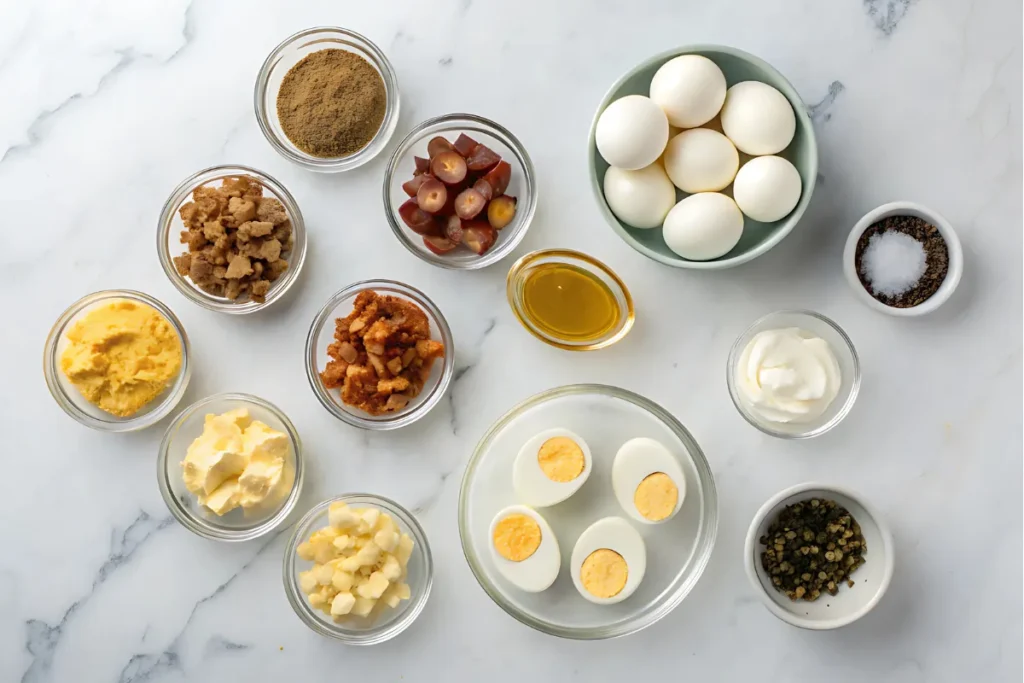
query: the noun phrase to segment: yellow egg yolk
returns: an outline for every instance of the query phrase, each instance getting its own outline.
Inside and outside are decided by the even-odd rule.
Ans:
[[[108,413],[120,417],[131,417],[159,396],[178,375],[183,361],[181,341],[170,322],[151,306],[127,300],[118,300],[92,310],[74,324],[66,335],[68,343],[61,356],[61,370],[86,400]]]
[[[587,557],[582,564],[580,577],[582,585],[591,594],[598,598],[610,598],[619,594],[626,585],[628,574],[628,567],[626,562],[620,554],[612,550],[604,548],[596,550]]]
[[[512,514],[499,521],[495,526],[493,533],[493,542],[496,549],[501,556],[510,561],[520,562],[532,556],[539,547],[541,540],[541,530],[539,525],[535,520],[524,514]]]
[[[670,517],[676,507],[678,500],[678,489],[674,482],[667,474],[659,472],[647,476],[638,486],[634,495],[634,503],[639,513],[646,519],[652,521],[660,521]]]
[[[578,444],[568,437],[554,437],[544,442],[538,452],[538,462],[541,469],[546,476],[553,481],[561,483],[569,482],[581,475],[585,467],[585,460],[582,449]]]

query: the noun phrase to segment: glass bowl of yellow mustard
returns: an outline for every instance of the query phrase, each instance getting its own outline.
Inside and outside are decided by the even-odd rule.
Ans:
[[[552,346],[570,351],[590,351],[608,347],[623,339],[631,330],[636,318],[632,298],[625,284],[613,270],[599,260],[577,251],[565,249],[548,249],[532,252],[522,257],[511,267],[506,280],[506,293],[509,304],[520,323],[531,335]]]
[[[82,297],[63,312],[50,330],[45,346],[43,363],[45,379],[51,394],[62,409],[81,424],[100,431],[125,432],[146,428],[166,417],[176,406],[185,392],[191,373],[189,340],[180,321],[166,305],[144,293],[128,290],[105,290]]]
[[[232,542],[258,538],[282,524],[294,509],[300,496],[304,475],[301,441],[294,425],[280,409],[262,398],[240,393],[222,393],[205,398],[189,406],[176,416],[166,431],[160,446],[157,469],[159,488],[166,504],[177,521],[197,535],[213,540]]]

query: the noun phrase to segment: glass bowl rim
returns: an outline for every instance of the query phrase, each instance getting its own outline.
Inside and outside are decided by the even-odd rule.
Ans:
[[[839,324],[822,314],[807,309],[784,309],[768,313],[758,318],[739,335],[731,346],[726,365],[726,377],[729,394],[735,408],[746,421],[761,432],[774,437],[792,440],[812,438],[826,433],[842,422],[852,409],[858,395],[861,383],[862,371],[858,353],[851,339]],[[851,359],[854,371],[852,380],[842,379],[850,382],[850,393],[840,410],[829,420],[815,427],[813,422],[807,429],[800,432],[783,432],[761,422],[744,407],[735,385],[734,370],[741,354],[756,328],[782,315],[804,316],[812,318],[828,326],[842,339]]]
[[[405,249],[425,262],[449,270],[474,270],[483,268],[502,260],[518,246],[528,231],[536,212],[538,192],[535,169],[531,158],[522,142],[506,128],[490,119],[473,114],[456,112],[429,118],[419,123],[404,137],[390,157],[385,171],[382,194],[386,218],[392,231]],[[524,187],[529,201],[515,230],[508,239],[474,260],[457,262],[425,251],[415,246],[405,227],[396,216],[396,210],[391,204],[391,186],[399,165],[415,144],[425,138],[427,130],[438,125],[457,124],[462,122],[488,129],[487,134],[499,139],[512,150],[523,170]]]
[[[64,412],[84,426],[103,432],[116,433],[130,432],[148,428],[163,419],[173,411],[185,393],[191,376],[191,344],[183,325],[170,308],[154,297],[140,291],[127,289],[98,290],[83,296],[68,306],[55,321],[48,334],[44,347],[43,363],[44,377],[51,395]],[[182,353],[181,368],[168,396],[154,409],[132,418],[109,421],[92,416],[80,408],[75,401],[63,388],[58,378],[59,364],[56,354],[61,337],[71,320],[89,307],[107,300],[128,299],[147,305],[154,309],[169,322],[179,338]]]
[[[167,507],[177,522],[197,535],[210,540],[229,542],[240,542],[256,539],[270,532],[278,526],[291,514],[298,502],[304,480],[304,464],[301,440],[294,425],[284,412],[275,405],[254,395],[238,392],[225,392],[211,395],[196,401],[178,413],[165,431],[160,443],[157,461],[157,477],[161,495]],[[269,411],[283,424],[292,446],[295,462],[295,479],[291,490],[277,511],[263,523],[250,529],[238,530],[230,529],[193,516],[181,507],[170,486],[168,470],[170,445],[184,421],[208,405],[221,400],[236,401],[258,406]]]
[[[372,431],[386,431],[408,426],[428,414],[444,397],[454,376],[455,344],[449,325],[439,307],[421,290],[400,281],[385,279],[369,279],[355,282],[343,288],[331,296],[313,319],[307,335],[304,361],[308,381],[316,398],[331,415],[352,426]],[[364,291],[378,288],[396,293],[420,306],[438,329],[445,348],[445,364],[442,374],[430,395],[412,409],[401,411],[392,417],[384,419],[355,415],[339,407],[323,386],[317,369],[314,365],[314,355],[317,351],[318,339],[334,310],[343,301]]]
[[[738,266],[760,257],[775,247],[794,230],[810,206],[811,196],[816,185],[820,159],[816,133],[806,105],[796,88],[775,66],[753,54],[725,44],[701,43],[683,45],[660,52],[641,61],[617,78],[605,92],[592,117],[588,139],[587,162],[592,194],[605,221],[620,238],[635,251],[656,262],[675,268],[699,270],[722,270]],[[790,215],[782,219],[787,224],[769,240],[746,252],[730,258],[696,261],[661,254],[636,240],[620,223],[611,211],[603,195],[603,188],[596,174],[596,126],[600,116],[626,81],[654,64],[674,57],[705,52],[716,52],[733,56],[775,76],[782,87],[776,87],[790,102],[799,125],[808,139],[811,162],[808,168],[809,182],[804,184],[800,200]]]
[[[550,248],[531,252],[518,259],[510,269],[506,277],[506,297],[511,309],[522,326],[536,338],[556,348],[573,351],[590,351],[608,347],[622,340],[631,330],[635,322],[635,311],[633,299],[624,281],[608,266],[598,259],[576,250],[561,248]],[[530,264],[545,257],[556,257],[565,262],[574,260],[581,261],[601,271],[613,281],[621,292],[626,303],[626,314],[620,327],[613,336],[598,342],[583,344],[567,343],[544,335],[529,322],[519,305],[519,299],[516,295],[515,285],[521,275]]]
[[[283,580],[286,597],[296,615],[312,630],[322,635],[338,639],[350,645],[373,645],[387,641],[405,631],[418,617],[427,603],[433,583],[434,563],[427,534],[414,514],[392,499],[377,494],[363,493],[343,493],[325,500],[312,507],[296,524],[286,545],[283,560]],[[350,631],[316,616],[306,602],[298,587],[298,578],[295,569],[295,557],[298,546],[309,533],[313,526],[328,510],[334,502],[366,502],[396,517],[410,534],[423,557],[424,565],[424,585],[402,615],[381,627],[358,632]]]
[[[396,72],[383,51],[372,40],[353,30],[337,26],[322,25],[301,30],[285,38],[270,52],[260,67],[254,87],[254,110],[258,125],[268,143],[284,158],[307,170],[324,173],[338,173],[358,168],[379,155],[390,141],[397,126],[400,109],[400,93]],[[386,99],[385,115],[375,136],[363,148],[348,156],[332,158],[307,158],[296,153],[290,140],[285,145],[272,131],[265,102],[271,72],[284,51],[298,41],[318,33],[340,35],[353,41],[369,55],[380,74],[385,87]]]
[[[697,584],[711,558],[718,532],[718,498],[712,470],[703,452],[687,428],[662,406],[639,394],[616,386],[590,383],[557,386],[535,394],[518,403],[492,423],[476,445],[465,467],[459,491],[458,517],[460,541],[464,556],[476,581],[495,604],[518,621],[540,632],[571,640],[599,640],[631,635],[658,622],[678,606]],[[579,629],[558,626],[524,613],[509,602],[486,576],[469,539],[467,490],[484,451],[496,435],[525,410],[555,398],[594,393],[624,400],[646,411],[664,423],[686,447],[696,469],[704,503],[702,509],[703,523],[697,535],[693,557],[677,574],[673,582],[679,586],[666,588],[655,601],[660,604],[648,608],[640,615],[605,626]],[[692,571],[683,579],[680,575],[692,562]]]
[[[174,287],[190,301],[208,310],[236,315],[250,314],[264,309],[284,296],[298,278],[305,261],[307,240],[303,217],[294,198],[284,185],[265,172],[240,164],[225,164],[206,168],[192,174],[178,184],[163,205],[158,223],[157,236],[157,250],[162,269]],[[248,300],[242,303],[225,303],[203,291],[179,274],[173,263],[168,242],[177,211],[193,190],[203,185],[220,179],[248,174],[255,178],[284,205],[292,225],[292,248],[287,268],[282,277],[273,283],[263,304]]]

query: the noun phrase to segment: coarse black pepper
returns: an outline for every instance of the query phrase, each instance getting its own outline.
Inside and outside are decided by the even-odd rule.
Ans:
[[[792,600],[816,601],[823,591],[835,596],[844,580],[851,588],[854,584],[849,576],[865,562],[866,544],[859,525],[847,510],[830,499],[813,498],[787,506],[782,510],[759,541],[765,548],[761,555],[762,568],[768,573],[775,588],[784,593]]]

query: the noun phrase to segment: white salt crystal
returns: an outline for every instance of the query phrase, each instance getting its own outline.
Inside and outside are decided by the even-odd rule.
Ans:
[[[875,295],[894,297],[914,288],[927,269],[927,255],[922,243],[909,235],[895,231],[886,231],[870,237],[868,244],[862,255],[861,271],[870,284],[871,289]]]

